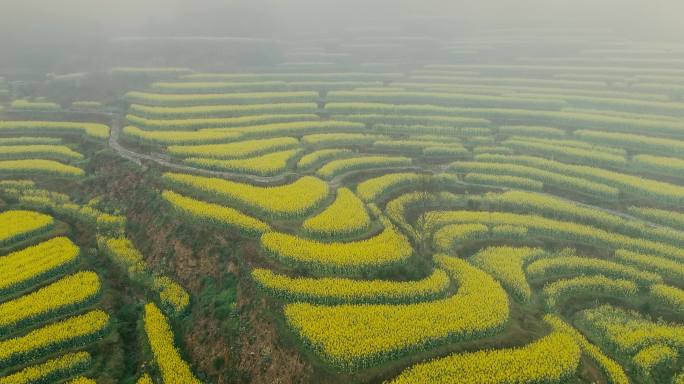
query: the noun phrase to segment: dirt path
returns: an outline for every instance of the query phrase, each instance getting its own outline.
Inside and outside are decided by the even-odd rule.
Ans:
[[[268,177],[227,172],[215,171],[178,164],[157,156],[138,153],[124,147],[119,142],[121,130],[121,114],[106,114],[112,117],[111,130],[109,140],[109,146],[121,156],[142,166],[142,160],[150,161],[162,166],[180,171],[191,172],[237,181],[246,181],[262,185],[282,183],[292,177],[304,176],[296,172],[290,172]],[[670,228],[634,216],[627,213],[599,206],[568,199],[542,192],[534,192],[545,196],[563,200],[583,207],[597,210],[629,220],[638,220],[652,227]],[[446,171],[448,164],[444,164],[432,169],[428,169],[415,166],[388,168],[380,168],[364,169],[363,172],[384,170],[399,171],[420,171],[437,173]],[[342,185],[342,181],[350,175],[361,171],[349,171],[334,177],[327,182],[332,191]],[[510,188],[492,185],[470,183],[460,180],[456,184],[468,187],[484,187],[504,191]]]
[[[121,132],[121,125],[120,116],[114,116],[112,122],[111,131],[109,141],[109,146],[121,156],[142,166],[142,160],[150,161],[165,167],[181,171],[192,172],[229,179],[238,180],[247,180],[251,182],[262,184],[276,183],[284,181],[291,176],[298,175],[295,173],[286,173],[271,177],[268,177],[227,172],[215,171],[178,164],[157,156],[138,153],[124,147],[119,143],[119,139]]]

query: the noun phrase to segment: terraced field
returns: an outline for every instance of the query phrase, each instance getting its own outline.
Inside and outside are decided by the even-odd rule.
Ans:
[[[597,39],[577,42],[565,57],[515,57],[490,65],[482,53],[514,46],[515,36],[498,36],[444,43],[432,61],[390,71],[371,71],[359,63],[339,69],[276,66],[268,71],[208,73],[177,68],[148,69],[148,83],[121,96],[126,110],[116,110],[110,124],[6,119],[0,123],[0,191],[6,202],[0,217],[0,336],[0,383],[61,381],[81,375],[101,379],[111,345],[144,350],[127,361],[139,383],[259,382],[259,372],[291,382],[496,383],[684,383],[684,133],[684,46],[666,45],[645,51],[639,43]],[[120,212],[99,199],[72,198],[55,185],[82,186],[113,167],[127,167],[148,199]],[[220,268],[202,259],[207,245],[240,289],[215,296],[207,276]],[[123,311],[115,296],[130,295],[136,340],[121,339],[110,314]],[[166,234],[144,248],[168,247],[154,260],[135,246],[158,231]],[[369,46],[357,41],[341,47],[350,58],[367,58]],[[113,165],[93,165],[98,151],[111,151]],[[110,76],[138,76],[143,69],[115,68]],[[224,322],[202,334],[206,313]],[[376,54],[384,48],[416,42],[400,41],[371,44]],[[234,361],[206,357],[231,348]],[[450,60],[467,46],[470,60]],[[227,334],[240,341],[237,347],[221,338]],[[299,364],[295,373],[277,363]],[[117,272],[95,273],[102,265]],[[9,108],[32,110],[22,102]],[[258,357],[254,349],[269,347]]]
[[[101,374],[121,364],[121,353],[146,346],[148,359],[155,361],[161,374],[175,373],[184,363],[174,345],[173,331],[169,329],[168,320],[185,312],[190,296],[177,282],[167,276],[149,270],[142,255],[126,237],[126,217],[103,208],[98,198],[79,204],[67,194],[43,187],[74,191],[83,186],[86,179],[95,176],[86,172],[93,164],[96,151],[103,149],[110,132],[106,124],[73,122],[26,120],[1,121],[3,162],[0,180],[0,194],[4,205],[0,217],[0,342],[0,383],[45,383],[60,382],[87,383],[113,379]],[[120,328],[123,289],[112,284],[120,278],[137,285],[133,290],[139,301],[151,301],[145,306],[144,329],[133,342],[122,340]]]

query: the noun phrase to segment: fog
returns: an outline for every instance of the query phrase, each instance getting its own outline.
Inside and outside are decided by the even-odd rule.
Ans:
[[[0,66],[10,66],[73,60],[72,56],[85,52],[91,57],[98,54],[112,38],[126,36],[227,36],[256,37],[283,40],[337,36],[352,27],[375,25],[390,25],[395,27],[394,33],[409,35],[438,35],[442,38],[453,38],[493,29],[526,27],[600,28],[612,30],[622,37],[637,40],[684,40],[684,23],[680,22],[684,11],[684,2],[677,0],[426,0],[419,1],[399,0],[347,0],[343,1],[319,0],[130,0],[104,1],[81,0],[3,0],[0,13]]]

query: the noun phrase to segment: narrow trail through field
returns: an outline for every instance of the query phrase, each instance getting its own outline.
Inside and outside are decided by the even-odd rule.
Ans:
[[[304,176],[296,172],[290,172],[268,177],[227,172],[215,171],[178,164],[157,156],[139,153],[123,147],[119,142],[121,130],[121,116],[117,114],[106,114],[112,117],[110,136],[108,142],[110,147],[120,156],[142,166],[142,160],[151,161],[161,166],[181,171],[197,173],[237,181],[247,181],[253,183],[265,185],[286,182],[290,177]],[[390,170],[394,172],[409,171],[439,173],[446,171],[448,164],[444,164],[431,169],[414,166],[390,168],[375,168],[346,172],[335,177],[327,182],[331,191],[341,186],[344,179],[357,172],[373,172]],[[637,220],[643,222],[652,227],[670,228],[634,216],[627,213],[599,206],[568,199],[542,192],[535,192],[542,195],[558,199],[584,207],[615,215],[627,220]],[[465,187],[475,187],[496,189],[502,192],[510,189],[493,185],[469,183],[461,180],[455,182]]]
[[[287,180],[291,177],[304,176],[296,172],[289,172],[270,177],[219,171],[214,171],[175,163],[158,156],[138,153],[124,147],[119,142],[121,130],[120,116],[116,115],[112,119],[111,130],[109,140],[109,146],[121,156],[139,165],[142,165],[142,160],[152,161],[162,166],[178,170],[197,173],[229,179],[241,181],[246,180],[254,183],[263,184],[273,184],[283,182]],[[408,167],[380,168],[376,168],[364,169],[363,172],[381,171],[385,170],[400,171],[420,171],[425,169],[415,166],[406,166]],[[336,176],[327,182],[332,190],[342,185],[342,180],[354,173],[360,171],[350,171]]]
[[[229,179],[244,180],[261,184],[276,183],[285,181],[290,176],[298,175],[295,173],[284,173],[276,176],[268,177],[227,172],[215,171],[178,164],[157,156],[138,153],[124,147],[119,143],[119,139],[121,131],[121,117],[117,115],[112,118],[111,132],[109,139],[109,146],[114,150],[122,157],[134,162],[139,165],[142,165],[142,160],[150,161],[165,167],[181,171],[192,172]]]

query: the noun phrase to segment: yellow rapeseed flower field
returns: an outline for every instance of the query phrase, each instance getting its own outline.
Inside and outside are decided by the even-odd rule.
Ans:
[[[31,174],[36,173],[52,175],[67,176],[81,176],[86,173],[80,168],[64,164],[54,160],[34,159],[28,159],[26,160],[8,160],[0,161],[0,173],[17,174]]]
[[[239,139],[242,135],[239,131],[223,131],[213,132],[191,131],[183,131],[171,130],[155,131],[153,130],[147,131],[134,126],[128,126],[123,129],[123,133],[126,135],[142,141],[161,144],[173,144],[177,145],[186,144],[193,144],[219,142],[232,141]]]
[[[257,236],[269,230],[268,224],[232,208],[222,206],[186,197],[171,191],[164,191],[161,196],[173,206],[173,208],[190,216],[197,219],[201,222],[213,223],[222,226],[227,226],[238,230],[249,236]]]
[[[290,150],[274,152],[252,157],[236,159],[218,159],[191,157],[184,159],[184,163],[198,167],[222,171],[249,174],[263,176],[272,176],[284,172],[287,168],[291,160],[301,153],[302,149],[294,149]]]
[[[36,329],[26,334],[12,338],[0,341],[0,364],[20,362],[26,356],[35,356],[41,353],[50,352],[64,345],[83,345],[103,334],[109,325],[109,317],[103,310],[93,310],[86,313],[68,318]]]
[[[517,248],[513,247],[503,246],[501,247],[489,247],[482,250],[469,259],[470,261],[484,271],[489,273],[499,281],[512,295],[520,300],[525,301],[529,300],[532,293],[523,270],[525,264],[544,255],[544,251],[539,248],[521,247]]]
[[[174,337],[173,332],[162,312],[152,303],[145,304],[144,326],[147,337],[156,362],[159,368],[164,383],[185,383],[189,384],[196,383],[201,383],[193,374],[186,362],[182,360],[180,353],[174,344]]]
[[[657,344],[663,344],[678,349],[684,348],[684,326],[675,323],[657,322],[648,319],[637,312],[623,309],[609,305],[604,305],[584,310],[576,315],[578,326],[601,336],[602,340],[619,354],[631,355],[646,347]]]
[[[363,169],[394,167],[406,167],[412,165],[412,161],[409,157],[393,156],[365,156],[346,159],[334,160],[324,165],[316,171],[317,175],[327,179],[331,179],[336,176],[343,173]]]
[[[398,377],[391,382],[394,384],[450,384],[454,383],[483,384],[538,383],[552,383],[561,382],[573,374],[579,365],[581,353],[579,348],[570,335],[559,332],[554,332],[532,343],[522,347],[505,349],[485,350],[474,352],[452,355],[425,363],[418,364],[406,370]]]
[[[0,384],[24,384],[44,382],[47,379],[61,376],[68,377],[74,372],[84,370],[91,365],[92,360],[91,355],[87,352],[77,352],[75,353],[69,353],[46,361],[46,362],[27,367],[15,373],[0,378]],[[69,382],[75,384],[88,384],[88,381],[82,381],[74,380]]]
[[[586,337],[570,325],[564,321],[557,315],[549,314],[543,318],[556,332],[561,332],[570,335],[580,347],[583,353],[590,357],[601,369],[607,377],[610,384],[629,384],[630,382],[623,368],[615,361],[609,357],[595,345],[591,344]]]
[[[655,283],[662,282],[662,278],[656,274],[615,262],[607,260],[575,256],[548,258],[535,261],[527,266],[527,273],[530,278],[537,279],[544,279],[575,276],[580,275],[599,274],[613,278],[631,280],[640,285],[645,286]]]
[[[348,242],[324,242],[302,238],[295,235],[277,232],[267,232],[261,236],[261,245],[265,251],[287,264],[299,265],[310,269],[343,272],[357,272],[362,270],[380,268],[404,262],[414,253],[410,242],[386,219],[381,219],[385,227],[382,232],[367,239]]]
[[[50,227],[54,224],[54,219],[50,216],[36,212],[21,210],[11,210],[0,213],[0,244],[6,244],[17,239],[39,230],[44,230]]]
[[[446,252],[459,245],[467,244],[468,242],[485,240],[489,238],[490,233],[489,228],[485,225],[477,223],[473,223],[471,224],[452,224],[446,225],[436,231],[433,236],[434,245],[441,251]]]
[[[296,300],[330,304],[341,303],[398,303],[423,301],[441,294],[449,287],[450,280],[446,272],[440,269],[435,269],[432,274],[424,279],[413,281],[371,280],[361,280],[333,277],[316,278],[296,277],[291,277],[275,273],[267,269],[258,268],[251,271],[252,278],[263,288],[272,294],[290,300]]]
[[[309,345],[328,362],[341,369],[351,370],[374,365],[399,357],[410,351],[430,348],[430,346],[451,340],[468,340],[497,332],[507,322],[509,314],[509,303],[506,293],[492,277],[463,260],[442,255],[435,257],[435,261],[455,280],[459,287],[458,293],[448,298],[424,303],[397,305],[379,305],[373,304],[328,306],[299,303],[286,305],[284,310],[288,323],[300,336]]]
[[[509,213],[504,212],[464,211],[435,211],[424,214],[422,219],[431,225],[434,230],[444,225],[455,223],[480,223],[486,225],[512,225],[528,228],[530,235],[555,239],[562,238],[569,241],[611,249],[625,248],[634,251],[652,253],[680,261],[684,261],[684,250],[678,247],[637,237],[631,237],[590,226],[568,221],[562,221],[544,218],[539,216]]]
[[[159,293],[162,304],[173,309],[173,312],[179,314],[185,310],[189,304],[190,299],[189,295],[182,286],[167,276],[159,276],[154,278],[153,282],[153,286]]]
[[[660,344],[654,344],[643,349],[633,356],[632,361],[636,368],[646,376],[650,376],[653,370],[659,367],[673,366],[677,361],[679,354],[678,350],[666,345]]]
[[[0,158],[5,159],[49,159],[66,161],[83,159],[83,155],[75,151],[64,145],[36,144],[31,145],[6,145],[0,146]]]
[[[72,263],[76,260],[80,252],[79,248],[75,245],[66,237],[57,237],[27,248],[9,254],[0,258],[0,292],[4,292],[10,290],[15,290],[27,285],[41,278],[47,274],[51,274]]]
[[[51,132],[64,132],[68,133],[77,132],[86,134],[86,135],[100,139],[106,139],[109,135],[109,127],[102,124],[93,123],[71,122],[45,121],[0,121],[0,132]]]
[[[415,173],[393,173],[366,180],[358,184],[356,191],[364,201],[372,201],[374,200],[383,194],[400,186],[412,186],[418,184],[425,176]]]
[[[309,218],[303,222],[302,226],[307,232],[315,235],[333,238],[362,232],[369,227],[371,220],[364,203],[352,192],[346,188],[339,188],[337,191],[337,196],[334,202],[324,210],[315,216]]]
[[[636,295],[639,290],[637,286],[633,281],[621,279],[613,279],[600,275],[591,275],[587,276],[580,276],[572,278],[559,280],[555,281],[544,286],[543,291],[547,308],[554,311],[562,301],[568,298],[575,298],[585,296],[593,296],[630,297]]]
[[[0,304],[0,329],[15,326],[19,323],[23,324],[36,317],[43,317],[61,309],[73,307],[96,296],[100,291],[101,286],[100,281],[96,273],[88,271],[83,271],[63,278],[36,291]]]
[[[243,158],[280,150],[291,149],[299,146],[299,142],[296,138],[288,137],[277,137],[279,138],[260,139],[234,142],[230,143],[218,144],[190,145],[174,145],[167,148],[169,153],[173,155],[188,157],[227,159]]]
[[[684,313],[684,290],[675,287],[662,284],[654,284],[650,286],[650,296],[670,309],[680,313]]]
[[[165,173],[164,178],[170,185],[176,186],[226,199],[227,201],[272,218],[280,218],[306,215],[316,208],[328,196],[329,190],[328,185],[320,179],[308,176],[300,178],[289,184],[275,186],[263,187],[216,178],[211,178],[175,173]]]

